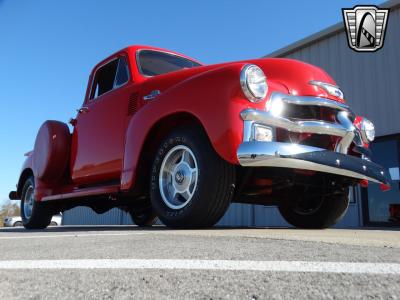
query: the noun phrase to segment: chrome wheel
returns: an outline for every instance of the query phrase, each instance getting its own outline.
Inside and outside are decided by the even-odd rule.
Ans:
[[[24,215],[27,220],[29,220],[32,214],[33,207],[34,203],[34,191],[33,186],[29,186],[25,194],[24,200],[23,211]]]
[[[195,192],[198,180],[198,170],[196,158],[191,150],[187,146],[179,145],[171,149],[164,158],[159,173],[159,185],[160,193],[164,202],[169,208],[176,209],[180,209],[186,206],[191,200]]]

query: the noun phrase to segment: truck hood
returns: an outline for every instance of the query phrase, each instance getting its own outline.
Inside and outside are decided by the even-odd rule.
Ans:
[[[268,82],[273,82],[285,87],[288,93],[295,95],[309,96],[313,96],[329,98],[336,101],[345,102],[342,99],[329,95],[322,89],[309,83],[312,80],[324,82],[336,85],[335,81],[322,69],[312,65],[297,60],[278,58],[264,58],[262,59],[256,59],[202,66],[173,72],[148,78],[144,83],[143,87],[145,92],[148,92],[157,89],[164,92],[177,84],[203,73],[207,72],[231,65],[237,65],[254,64],[260,67],[266,75]],[[239,81],[239,73],[238,75],[238,83]]]
[[[252,60],[250,62],[262,68],[267,77],[267,79],[272,80],[283,85],[287,88],[289,93],[294,95],[323,97],[344,103],[343,99],[330,95],[324,90],[314,85],[310,84],[310,81],[319,81],[335,85],[337,85],[335,81],[322,69],[313,65],[300,61],[292,59],[274,58],[268,58],[264,59]]]

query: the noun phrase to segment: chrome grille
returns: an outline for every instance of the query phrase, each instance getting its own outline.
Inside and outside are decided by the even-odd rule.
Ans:
[[[303,134],[310,134],[332,136],[339,137],[335,147],[335,151],[346,154],[355,137],[358,130],[353,124],[354,120],[354,115],[350,110],[347,104],[320,97],[299,96],[289,95],[277,92],[273,92],[269,101],[269,107],[273,107],[275,101],[283,102],[284,108],[281,115],[274,115],[273,112],[250,109],[242,111],[241,116],[244,121],[255,122],[271,126],[278,129],[280,128],[289,132],[293,132]]]

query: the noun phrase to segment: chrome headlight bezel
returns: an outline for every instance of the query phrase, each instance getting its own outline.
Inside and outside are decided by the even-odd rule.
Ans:
[[[256,103],[262,101],[266,97],[268,90],[268,86],[265,75],[261,68],[253,64],[246,64],[242,69],[240,75],[240,82],[242,90],[245,95],[249,101]],[[256,81],[254,80],[258,75],[258,79]],[[259,92],[256,88],[260,88]]]
[[[360,124],[361,134],[362,138],[365,143],[369,143],[375,140],[375,128],[373,123],[369,120],[365,118],[364,117]]]

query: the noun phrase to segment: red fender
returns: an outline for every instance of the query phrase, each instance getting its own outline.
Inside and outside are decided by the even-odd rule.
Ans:
[[[243,122],[240,117],[240,111],[250,107],[262,109],[265,105],[265,101],[256,104],[249,101],[244,96],[241,89],[239,80],[240,72],[245,63],[237,63],[228,65],[202,73],[188,79],[166,91],[139,110],[130,121],[127,129],[123,168],[121,176],[121,190],[128,190],[134,186],[138,164],[144,143],[151,129],[162,119],[176,113],[183,112],[193,115],[201,123],[207,134],[215,151],[225,160],[233,164],[238,164],[236,151],[242,141],[243,129]],[[282,86],[278,85],[274,89],[282,89]]]

